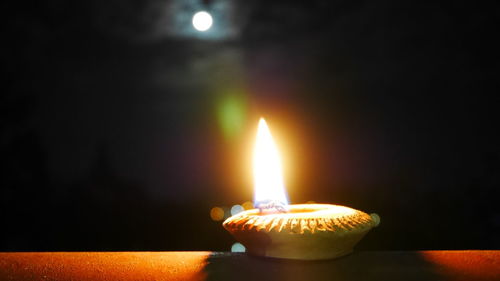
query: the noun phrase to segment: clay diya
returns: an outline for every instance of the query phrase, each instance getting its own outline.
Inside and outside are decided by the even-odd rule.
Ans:
[[[245,246],[248,253],[252,255],[276,258],[308,260],[314,260],[329,259],[343,256],[352,252],[354,247],[371,228],[378,226],[380,219],[377,214],[369,215],[361,211],[344,206],[328,204],[298,204],[288,205],[281,173],[281,165],[276,147],[266,123],[260,119],[254,158],[255,201],[258,208],[241,212],[229,218],[222,225],[241,243]]]

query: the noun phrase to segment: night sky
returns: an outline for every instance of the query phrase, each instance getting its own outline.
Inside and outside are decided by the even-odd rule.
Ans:
[[[259,117],[265,117],[283,156],[286,185],[291,203],[312,201],[345,205],[382,216],[382,222],[357,247],[361,250],[478,249],[498,249],[500,228],[499,191],[500,186],[499,79],[498,9],[493,1],[452,1],[325,1],[133,0],[13,1],[3,3],[2,88],[0,99],[0,251],[153,250],[229,250],[235,241],[209,213],[214,206],[226,208],[252,200],[251,152]],[[212,14],[215,24],[206,32],[195,31],[190,21],[194,13],[204,9]]]

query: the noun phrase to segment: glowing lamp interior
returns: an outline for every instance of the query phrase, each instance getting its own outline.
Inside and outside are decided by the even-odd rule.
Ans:
[[[282,166],[279,152],[268,127],[265,120],[261,117],[259,123],[255,147],[253,157],[254,191],[254,199],[255,207],[264,204],[281,204],[284,206],[288,205],[288,202],[284,186]]]

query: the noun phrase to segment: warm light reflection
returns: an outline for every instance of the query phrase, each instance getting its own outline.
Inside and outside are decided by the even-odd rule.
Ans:
[[[224,210],[222,208],[218,207],[213,207],[210,212],[210,216],[212,220],[216,221],[220,221],[220,220],[224,219]]]
[[[459,280],[497,280],[500,275],[499,256],[497,251],[486,250],[478,251],[471,250],[465,251],[458,251],[422,251],[420,253],[425,261],[431,264],[436,268],[435,272],[446,278],[458,280],[458,276],[463,277]]]
[[[281,161],[279,153],[269,129],[264,119],[262,117],[259,122],[257,137],[253,157],[254,189],[254,199],[255,205],[271,203],[280,203],[286,205],[288,204],[284,187],[282,167]]]
[[[0,253],[0,280],[81,280],[85,281],[112,280],[130,281],[145,280],[187,280],[196,281],[208,280],[208,273],[206,269],[213,252],[207,252],[30,252],[22,253]]]
[[[242,206],[244,210],[249,210],[254,208],[254,206],[252,202],[248,201],[244,202],[241,206]]]

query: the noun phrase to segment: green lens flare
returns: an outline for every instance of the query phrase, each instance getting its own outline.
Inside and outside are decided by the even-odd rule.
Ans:
[[[243,97],[238,95],[232,96],[227,96],[222,99],[219,105],[218,110],[218,114],[219,124],[225,137],[228,138],[233,138],[239,134],[242,130],[246,116],[246,102]]]

